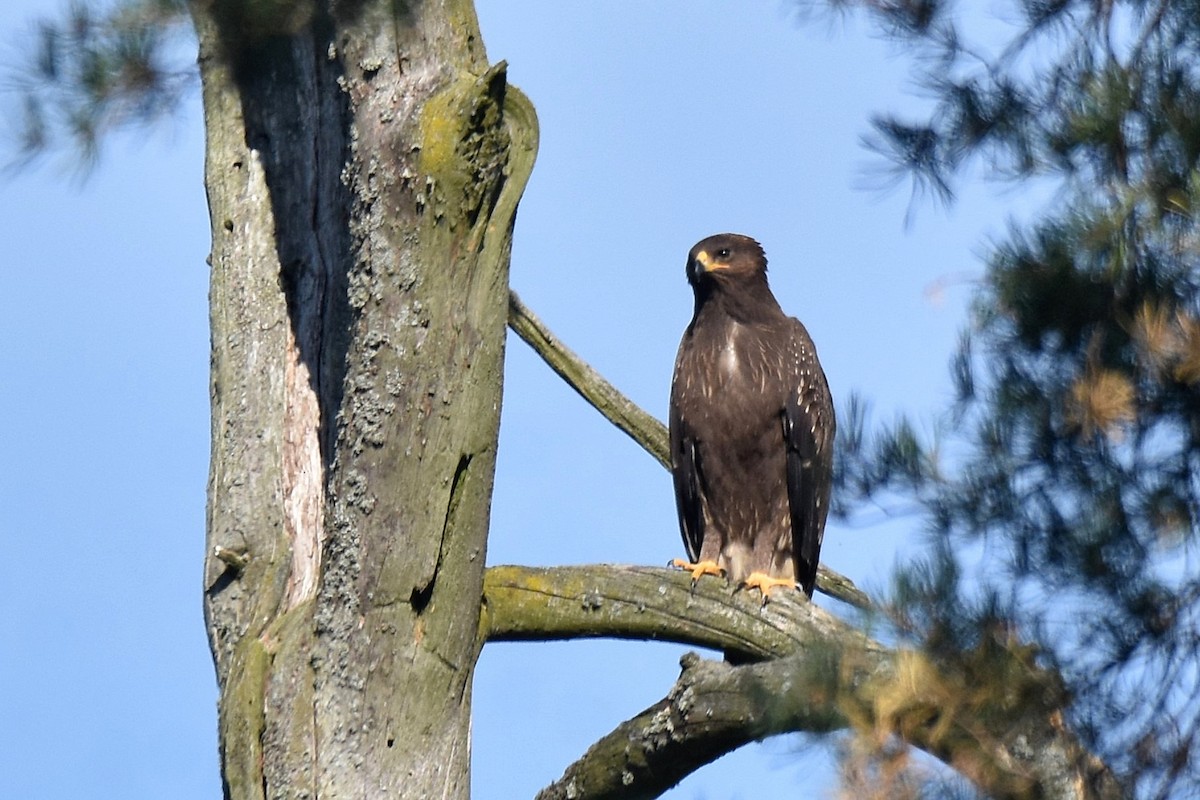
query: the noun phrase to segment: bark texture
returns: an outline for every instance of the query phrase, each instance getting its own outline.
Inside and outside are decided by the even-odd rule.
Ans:
[[[506,84],[504,64],[489,68],[470,1],[246,2],[194,0],[208,139],[206,174],[213,234],[211,287],[213,446],[210,480],[205,612],[220,689],[220,737],[226,797],[467,797],[469,785],[470,686],[479,646],[478,620],[500,402],[512,221],[536,151],[536,120],[529,101]]]

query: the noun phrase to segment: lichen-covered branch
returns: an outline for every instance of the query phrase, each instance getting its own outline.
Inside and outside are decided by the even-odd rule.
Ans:
[[[726,651],[742,664],[705,661],[694,655],[685,657],[680,679],[661,702],[625,722],[599,741],[538,797],[583,799],[655,797],[699,767],[744,744],[786,731],[823,732],[851,727],[869,741],[892,742],[897,737],[954,767],[990,796],[1001,798],[1069,798],[1087,800],[1122,797],[1120,787],[1110,772],[1083,749],[1060,720],[1064,699],[1055,675],[1032,664],[1024,653],[998,653],[986,686],[974,686],[960,674],[916,652],[889,649],[802,598],[781,594],[762,607],[756,593],[735,593],[721,580],[703,579],[693,588],[688,574],[665,569],[598,565],[560,568],[493,567],[485,573],[482,636],[489,640],[538,640],[604,636],[682,642]]]
[[[510,291],[508,325],[563,379],[606,418],[629,436],[666,468],[670,468],[667,427],[634,403],[561,342],[533,312],[523,304],[516,292]],[[847,577],[821,565],[818,576],[817,590],[856,607],[865,609],[870,607],[870,600]]]
[[[742,659],[776,658],[823,645],[828,637],[857,638],[865,647],[868,640],[845,623],[794,593],[777,592],[764,607],[757,591],[734,592],[724,580],[709,578],[693,583],[687,572],[663,568],[592,565],[553,568],[502,566],[489,568],[485,574],[483,622],[486,640],[537,640],[604,637],[671,641],[722,650]]]
[[[682,674],[665,699],[625,722],[593,745],[583,757],[569,767],[561,778],[539,792],[537,800],[639,800],[658,796],[698,768],[747,743],[788,731],[829,732],[843,728],[848,724],[833,702],[811,702],[805,694],[817,684],[832,685],[836,674],[831,665],[812,680],[796,680],[796,671],[816,672],[816,663],[806,658],[792,658],[734,667],[730,663],[703,659],[693,652],[681,658]]]

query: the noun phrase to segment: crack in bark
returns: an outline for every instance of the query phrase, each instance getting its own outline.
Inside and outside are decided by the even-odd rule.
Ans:
[[[446,541],[450,537],[461,496],[461,491],[468,470],[473,459],[473,454],[465,453],[460,455],[451,483],[436,556],[434,565],[427,581],[418,586],[414,586],[410,595],[410,604],[417,614],[422,613],[431,601],[444,556]]]

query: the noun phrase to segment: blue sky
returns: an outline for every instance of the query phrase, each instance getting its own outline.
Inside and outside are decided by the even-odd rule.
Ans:
[[[999,187],[968,188],[949,212],[922,203],[906,228],[907,190],[883,194],[862,188],[872,157],[859,144],[872,111],[921,107],[907,93],[907,65],[859,22],[799,24],[788,0],[745,2],[481,2],[478,9],[490,58],[510,63],[510,79],[534,100],[541,123],[541,153],[517,220],[511,284],[565,341],[641,405],[663,418],[675,348],[692,309],[683,260],[695,240],[725,230],[751,234],[766,245],[775,295],[811,330],[836,397],[861,391],[884,420],[904,410],[927,422],[951,395],[946,367],[988,237],[1000,236],[1023,201]],[[141,134],[109,138],[100,167],[82,184],[54,163],[0,182],[0,363],[4,461],[0,468],[0,539],[8,560],[0,592],[0,747],[8,766],[5,792],[20,798],[212,798],[221,795],[216,757],[215,686],[200,610],[208,438],[207,219],[202,179],[203,134],[196,96],[177,117]],[[489,563],[662,563],[682,553],[668,474],[567,389],[521,342],[511,336]],[[530,797],[612,726],[662,697],[674,680],[683,648],[635,643],[497,644],[485,649],[475,684],[474,797]],[[748,798],[765,791],[817,796],[831,788],[828,752],[792,737],[749,748],[693,775],[671,798]],[[822,560],[868,585],[882,584],[895,558],[911,551],[918,519],[902,519],[884,526],[830,524]],[[48,0],[10,0],[0,6],[0,66],[12,66],[31,17],[61,8]]]

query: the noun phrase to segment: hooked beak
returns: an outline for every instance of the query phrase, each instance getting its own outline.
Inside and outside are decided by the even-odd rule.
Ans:
[[[707,251],[699,251],[688,267],[693,279],[699,279],[703,274],[719,270],[727,269],[726,265],[715,262]]]

